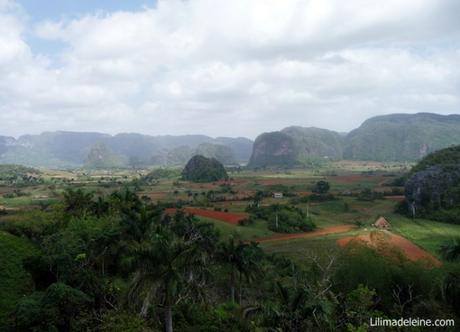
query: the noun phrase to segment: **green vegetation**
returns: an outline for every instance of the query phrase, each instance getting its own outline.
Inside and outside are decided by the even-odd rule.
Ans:
[[[460,238],[456,237],[450,241],[443,243],[440,248],[440,253],[446,260],[453,261],[458,260],[460,257]]]
[[[412,175],[420,171],[426,170],[430,167],[434,166],[438,166],[444,168],[448,168],[456,166],[460,163],[460,146],[454,146],[456,147],[451,147],[440,150],[432,153],[428,155],[419,162],[411,169],[410,174]]]
[[[253,206],[248,208],[248,212],[251,212],[252,218],[264,220],[268,222],[268,229],[274,232],[283,233],[290,233],[305,232],[314,230],[316,226],[313,222],[311,217],[306,215],[302,209],[275,204],[267,207],[261,207]]]
[[[288,127],[279,132],[265,133],[259,136],[254,143],[253,153],[249,162],[249,167],[255,168],[270,167],[276,166],[281,167],[290,167],[302,165],[315,166],[323,164],[326,159],[336,160],[342,158],[342,137],[337,133],[328,130],[316,128]]]
[[[8,185],[13,185],[20,186],[24,184],[31,184],[40,183],[42,180],[40,171],[36,170],[36,169],[19,165],[0,165],[0,183]]]
[[[312,190],[312,192],[319,194],[326,194],[329,192],[330,186],[328,182],[326,181],[321,180],[316,183]]]
[[[289,135],[281,132],[273,132],[269,133],[264,133],[257,137],[254,143],[253,150],[248,166],[252,168],[262,168],[274,166],[277,167],[292,167],[298,165],[298,161],[296,159],[296,153],[293,140]]]
[[[179,178],[181,174],[179,170],[178,169],[164,168],[158,168],[151,171],[142,178],[142,180],[148,183],[152,183],[161,179],[170,179]]]
[[[417,160],[423,157],[429,153],[456,144],[460,144],[460,116],[456,115],[445,116],[436,114],[424,113],[416,114],[395,114],[375,117],[367,120],[358,128],[349,133],[346,138],[344,155],[344,159],[365,160],[390,161],[396,161]]]
[[[424,219],[411,219],[395,214],[387,214],[386,217],[389,221],[393,230],[435,255],[439,257],[440,253],[439,250],[444,243],[450,242],[453,237],[460,237],[460,225],[450,224]]]
[[[412,219],[394,212],[400,192],[387,184],[401,177],[404,163],[331,162],[319,168],[275,170],[230,169],[228,183],[182,181],[177,168],[58,171],[41,171],[43,182],[23,184],[20,188],[13,184],[1,184],[0,249],[3,270],[0,280],[0,329],[7,331],[208,331],[370,331],[369,317],[460,318],[460,262],[457,255],[460,226],[426,219]],[[401,235],[439,258],[444,265],[428,268],[422,261],[410,262],[401,251],[369,248],[363,245],[338,246],[336,241],[344,237],[366,235],[380,215],[390,222],[389,232]],[[244,222],[191,216],[171,209],[181,207],[204,208],[228,217],[249,213]],[[340,226],[348,231],[327,233],[325,228]],[[274,197],[272,192],[283,192],[283,197]]]
[[[227,179],[228,177],[227,173],[224,167],[220,162],[215,159],[211,159],[198,155],[196,155],[189,160],[182,173],[182,178],[185,180],[195,182],[210,182]]]
[[[367,120],[358,128],[345,135],[324,129],[315,128],[289,127],[277,132],[265,133],[258,136],[254,143],[252,156],[248,165],[253,168],[305,166],[316,167],[323,165],[327,161],[336,160],[403,161],[416,161],[433,151],[460,144],[460,117],[456,115],[445,116],[436,114],[424,113],[416,114],[394,114],[374,117]]]
[[[406,201],[405,205],[401,207],[402,211],[412,215],[412,217],[419,217],[454,223],[460,223],[460,146],[444,149],[433,153],[426,157],[417,165],[413,169],[410,177],[407,181],[405,187]]]
[[[0,315],[0,329],[6,329],[5,323],[8,313],[12,312],[17,304],[20,298],[29,293],[33,288],[32,279],[29,273],[23,268],[23,260],[34,255],[38,252],[31,243],[25,239],[0,231]]]

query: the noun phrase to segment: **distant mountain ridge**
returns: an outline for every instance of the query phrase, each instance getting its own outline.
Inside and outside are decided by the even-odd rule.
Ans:
[[[413,161],[418,160],[430,153],[450,146],[460,144],[460,115],[442,115],[430,113],[418,113],[416,114],[396,114],[374,117],[367,120],[358,128],[350,132],[345,139],[344,159],[385,161]]]
[[[65,131],[47,132],[37,135],[24,135],[17,139],[0,135],[0,164],[18,164],[37,167],[66,168],[77,168],[86,165],[98,165],[102,161],[122,167],[131,167],[185,165],[192,156],[199,154],[216,159],[225,165],[248,164],[249,167],[284,167],[307,166],[326,160],[338,160],[343,159],[377,161],[417,161],[432,152],[454,145],[460,145],[460,115],[442,115],[430,113],[419,113],[415,114],[393,114],[373,117],[363,122],[361,126],[347,134],[314,127],[291,126],[275,132],[263,133],[253,142],[248,138],[212,137],[203,135],[161,136],[153,136],[134,133],[125,133],[113,135],[91,132],[69,132]]]
[[[259,136],[255,141],[253,148],[253,153],[249,162],[249,167],[260,167],[275,166],[290,167],[309,164],[322,159],[338,160],[342,158],[343,150],[343,138],[339,133],[329,130],[312,127],[307,128],[303,127],[293,126],[283,129],[278,132],[265,133]]]
[[[249,164],[250,167],[286,167],[307,165],[316,160],[334,160],[341,159],[379,161],[416,161],[430,153],[454,145],[460,145],[460,115],[442,115],[430,113],[418,113],[416,114],[395,114],[379,116],[368,119],[358,128],[347,134],[340,133],[320,128],[288,127],[280,131],[260,134],[256,139]]]
[[[38,167],[75,168],[85,166],[92,152],[94,157],[94,147],[110,151],[117,160],[117,164],[125,167],[136,166],[150,166],[159,165],[163,166],[173,164],[184,165],[200,145],[205,144],[212,145],[207,149],[209,157],[219,157],[213,155],[213,151],[217,153],[224,150],[233,157],[232,163],[245,163],[249,159],[252,147],[252,141],[246,138],[228,138],[224,137],[214,138],[204,135],[154,136],[131,133],[123,133],[112,136],[107,134],[91,132],[79,132],[57,131],[55,132],[47,132],[37,135],[23,135],[17,139],[0,136],[0,163],[12,163]]]

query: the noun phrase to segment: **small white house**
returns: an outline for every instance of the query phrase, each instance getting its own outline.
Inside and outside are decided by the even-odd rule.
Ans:
[[[273,197],[277,199],[279,199],[283,198],[283,193],[279,192],[275,192],[274,194],[273,192]]]

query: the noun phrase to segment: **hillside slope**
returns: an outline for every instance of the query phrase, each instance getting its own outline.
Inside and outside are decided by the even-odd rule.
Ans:
[[[406,183],[405,188],[406,201],[408,205],[408,212],[413,215],[446,222],[460,223],[460,146],[456,146],[440,150],[431,154],[426,157],[415,166],[410,173],[410,177]]]
[[[460,115],[452,115],[446,116],[428,113],[419,113],[417,114],[395,114],[375,117],[367,120],[358,128],[349,133],[345,140],[344,159],[359,160],[390,161],[412,161],[417,160],[434,151],[454,145],[460,144]]]
[[[342,159],[343,139],[340,134],[329,130],[316,128],[312,127],[308,128],[300,127],[288,127],[278,132],[266,133],[259,136],[255,141],[253,148],[253,152],[249,163],[249,167],[261,167],[280,166],[289,167],[299,165],[307,165],[322,160],[329,159],[333,160]]]

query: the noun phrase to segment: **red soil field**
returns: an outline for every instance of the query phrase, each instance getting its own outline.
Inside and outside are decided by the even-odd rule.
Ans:
[[[344,247],[353,242],[359,241],[375,248],[390,247],[395,247],[402,251],[407,258],[412,261],[425,260],[430,262],[435,266],[440,266],[441,262],[431,254],[416,245],[412,242],[405,238],[387,231],[381,231],[379,232],[372,232],[368,234],[351,237],[347,237],[337,240],[337,244],[342,247]]]
[[[277,235],[257,239],[256,242],[263,243],[261,242],[278,241],[284,241],[292,239],[317,237],[329,234],[340,233],[346,232],[351,230],[356,227],[352,225],[338,225],[340,226],[335,226],[323,228],[315,231],[310,232],[298,233],[287,234]]]
[[[182,209],[184,212],[203,217],[214,219],[235,225],[238,225],[240,221],[247,218],[249,214],[243,213],[234,213],[217,211],[205,209],[187,207]],[[170,208],[165,210],[166,213],[171,214],[175,213],[177,209],[174,208]]]

